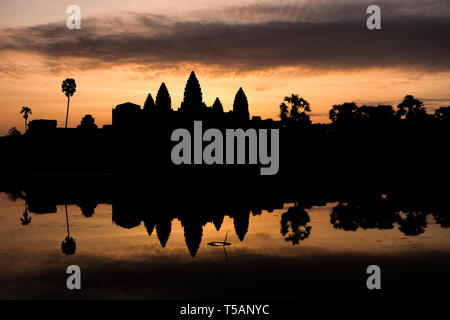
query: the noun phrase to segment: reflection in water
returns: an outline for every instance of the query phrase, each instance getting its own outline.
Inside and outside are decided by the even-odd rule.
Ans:
[[[307,225],[310,221],[308,213],[296,203],[293,207],[289,208],[288,211],[283,214],[281,218],[281,233],[285,238],[285,242],[292,242],[292,245],[297,245],[302,241],[309,237],[312,227]]]
[[[402,214],[398,214],[397,221],[399,226],[399,230],[403,232],[406,236],[416,236],[421,234],[425,232],[425,229],[427,225],[426,217],[426,213],[419,211],[409,210],[406,214],[406,216],[404,219]]]
[[[231,246],[231,243],[229,242],[227,242],[228,232],[227,230],[226,235],[224,241],[220,242],[221,241],[217,241],[209,242],[208,244],[209,246],[218,247],[222,247],[224,251],[226,262],[228,265],[228,257],[226,249],[226,246]]]
[[[72,201],[66,198],[46,198],[36,190],[23,192],[15,190],[8,193],[10,200],[24,199],[25,209],[20,221],[22,225],[28,225],[32,219],[28,212],[41,213],[56,212],[56,206],[61,204],[65,207],[67,235],[61,245],[62,252],[68,256],[76,253],[76,243],[70,234],[68,204],[77,204],[85,218],[92,217],[98,204],[107,203],[112,204],[112,222],[125,229],[137,228],[143,221],[148,237],[155,233],[162,248],[167,246],[172,230],[173,219],[179,220],[183,229],[185,243],[191,257],[195,257],[200,247],[206,225],[211,222],[219,232],[226,216],[232,219],[236,236],[243,243],[248,232],[251,214],[255,216],[261,215],[263,210],[270,212],[275,208],[283,208],[285,203],[291,203],[280,216],[280,234],[285,241],[295,246],[308,239],[312,231],[311,220],[308,212],[315,204],[322,205],[324,201],[315,197],[307,198],[297,201],[285,201],[265,199],[264,204],[257,205],[243,201],[234,201],[227,206],[220,202],[199,202],[187,200],[169,204],[148,203],[145,198],[137,194],[120,192],[119,196],[98,200],[93,197],[78,197]],[[425,232],[427,225],[427,216],[432,215],[438,224],[445,228],[450,226],[449,212],[443,204],[439,203],[437,208],[431,207],[432,199],[410,205],[410,199],[401,195],[374,192],[348,197],[348,199],[335,201],[331,211],[329,221],[335,229],[349,231],[372,229],[386,230],[396,228],[406,236],[417,236]],[[228,234],[223,242],[209,242],[209,246],[217,245],[223,247],[226,256],[225,246],[231,245],[226,241]]]
[[[33,217],[29,216],[27,205],[27,202],[24,202],[25,209],[24,210],[23,217],[20,218],[21,223],[24,227],[25,226],[31,223],[32,218]]]
[[[61,249],[63,253],[67,255],[71,255],[75,254],[76,250],[76,243],[74,239],[70,236],[70,230],[68,214],[67,205],[65,205],[66,224],[67,228],[67,235],[64,241],[62,241],[61,245]]]
[[[12,195],[0,194],[0,256],[8,258],[0,261],[0,281],[5,284],[0,291],[0,297],[65,297],[70,294],[57,274],[64,274],[68,265],[75,264],[86,270],[85,298],[121,298],[125,293],[135,298],[214,297],[279,297],[299,297],[294,288],[302,287],[306,295],[316,294],[319,298],[331,288],[342,288],[354,284],[348,292],[360,292],[362,266],[378,263],[385,266],[385,288],[409,288],[405,292],[425,293],[419,290],[410,290],[411,278],[418,279],[417,288],[427,288],[427,293],[446,284],[450,247],[449,214],[446,198],[425,196],[409,197],[389,192],[354,194],[299,193],[300,197],[288,196],[272,196],[267,193],[253,197],[247,195],[230,197],[217,192],[217,198],[176,195],[164,196],[165,192],[155,194],[143,189],[125,194],[121,188],[108,193],[82,192],[51,193],[41,188],[15,193],[16,203]],[[32,224],[24,228],[18,218],[24,212],[24,204]],[[392,296],[405,296],[391,290]],[[334,282],[323,282],[324,277]]]

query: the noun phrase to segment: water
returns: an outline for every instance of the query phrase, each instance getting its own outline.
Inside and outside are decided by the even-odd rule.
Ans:
[[[161,243],[167,230],[148,230],[143,222],[132,228],[119,227],[112,219],[113,204],[98,204],[93,215],[86,218],[78,205],[68,205],[69,232],[76,242],[76,253],[68,256],[62,252],[61,245],[68,233],[64,205],[56,205],[57,212],[44,214],[29,213],[32,222],[23,226],[20,220],[26,207],[23,199],[13,200],[4,193],[0,193],[0,298],[96,298],[100,299],[117,298],[147,299],[205,298],[320,298],[344,289],[344,296],[367,295],[365,268],[371,264],[379,264],[383,273],[383,294],[390,296],[414,294],[425,295],[425,289],[431,289],[440,297],[448,298],[448,294],[440,292],[450,283],[445,270],[449,267],[450,229],[441,227],[432,214],[426,214],[424,232],[417,235],[404,235],[398,221],[392,222],[392,229],[366,228],[359,227],[354,231],[347,231],[335,227],[336,219],[331,216],[337,202],[300,211],[299,241],[286,241],[293,229],[288,226],[286,235],[282,234],[283,214],[296,205],[285,203],[283,209],[263,210],[258,214],[250,214],[246,233],[235,226],[234,219],[226,214],[218,231],[212,220],[202,227],[201,241],[197,249],[198,235],[191,236],[191,251],[187,245],[184,229],[179,219],[172,219],[170,235],[163,248]],[[77,292],[66,289],[66,267],[72,264],[80,266],[82,273],[82,290]],[[212,246],[207,243],[225,241],[231,246]],[[406,219],[407,213],[400,212],[399,217]]]

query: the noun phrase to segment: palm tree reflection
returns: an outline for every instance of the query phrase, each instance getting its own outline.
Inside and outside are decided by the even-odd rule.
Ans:
[[[27,205],[27,203],[25,200],[25,208],[24,210],[23,217],[20,217],[21,224],[24,226],[25,226],[31,223],[32,218],[33,217],[29,216]]]
[[[71,237],[70,238],[70,233],[68,216],[67,205],[65,205],[66,222],[67,228],[67,236],[63,242],[61,244],[61,249],[63,253],[67,255],[71,255],[75,254],[76,250],[76,244],[75,240]]]

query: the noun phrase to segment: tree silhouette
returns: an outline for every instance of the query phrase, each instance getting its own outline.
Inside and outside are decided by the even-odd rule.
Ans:
[[[394,110],[392,106],[388,105],[368,106],[364,105],[360,107],[359,106],[358,111],[359,115],[357,116],[361,119],[366,120],[370,120],[374,122],[383,122],[392,120],[396,118],[395,110]]]
[[[233,105],[233,111],[235,119],[238,120],[242,121],[249,120],[250,118],[248,102],[247,98],[242,88],[240,88],[236,94]]]
[[[184,92],[184,98],[182,104],[181,102],[180,111],[192,114],[198,114],[202,109],[203,103],[203,99],[200,84],[193,70],[187,81]]]
[[[13,127],[9,129],[8,132],[8,136],[14,137],[19,136],[21,135],[20,131],[18,131],[16,127]]]
[[[399,230],[408,236],[416,236],[421,234],[425,232],[425,229],[427,225],[426,217],[426,213],[419,211],[412,210],[408,210],[404,219],[398,214],[397,222],[399,226]]]
[[[144,105],[143,109],[149,111],[154,111],[156,108],[156,106],[152,96],[151,93],[149,93],[144,104]]]
[[[285,238],[285,242],[292,242],[292,246],[298,244],[303,240],[309,237],[312,227],[307,225],[310,221],[309,215],[304,209],[300,207],[296,204],[295,206],[289,208],[281,217],[281,227],[280,232]]]
[[[65,128],[67,128],[68,120],[69,109],[70,97],[75,93],[76,89],[76,84],[74,79],[68,78],[62,82],[62,93],[63,91],[68,99],[66,117]]]
[[[212,111],[217,114],[222,114],[224,112],[222,104],[219,98],[217,96],[212,106]]]
[[[400,118],[404,118],[408,120],[422,120],[426,119],[427,115],[426,109],[423,105],[423,102],[415,98],[411,95],[407,95],[401,103],[397,107],[397,116]]]
[[[78,128],[91,129],[97,129],[98,127],[95,123],[95,119],[90,115],[88,114],[83,117],[79,126],[78,127]]]
[[[342,122],[346,122],[353,121],[359,119],[359,113],[357,105],[353,102],[349,103],[344,103],[341,105],[333,105],[332,109],[329,112],[329,116],[330,120],[334,123]]]
[[[282,123],[286,124],[289,117],[289,114],[288,107],[285,102],[282,102],[280,105],[280,118],[282,122]]]
[[[157,94],[156,99],[156,110],[159,112],[168,112],[172,110],[171,102],[171,98],[167,88],[164,82],[163,82],[160,87]]]
[[[27,107],[22,107],[21,111],[19,112],[24,115],[23,116],[23,117],[25,120],[25,132],[29,131],[28,130],[28,123],[27,125],[29,114],[32,114],[32,112],[31,108]]]
[[[450,106],[446,106],[448,107],[441,107],[436,110],[435,111],[435,119],[445,121],[449,121],[450,119]]]
[[[291,96],[285,96],[284,101],[280,106],[280,116],[281,120],[285,122],[287,121],[293,124],[310,124],[311,122],[310,118],[307,112],[311,112],[310,106],[308,102],[302,98],[295,94],[291,94]],[[289,106],[290,107],[289,116],[288,114]]]

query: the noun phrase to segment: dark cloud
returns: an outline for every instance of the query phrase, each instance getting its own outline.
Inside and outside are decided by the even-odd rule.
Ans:
[[[126,64],[134,64],[139,66],[163,68],[189,63],[215,67],[234,72],[244,72],[262,70],[279,67],[297,67],[324,71],[375,68],[397,68],[430,72],[450,71],[450,19],[446,16],[448,5],[438,14],[430,10],[424,15],[413,14],[409,7],[394,10],[382,18],[382,30],[368,31],[364,22],[367,16],[363,10],[361,18],[336,21],[314,22],[305,15],[281,22],[281,14],[275,14],[259,21],[219,19],[194,19],[182,20],[153,15],[131,14],[125,18],[83,19],[81,30],[67,30],[64,22],[23,28],[3,30],[0,34],[0,50],[14,50],[40,54],[56,65],[67,64],[77,68],[93,68]],[[273,6],[260,6],[255,16],[269,12]],[[344,12],[337,7],[335,17],[341,17]],[[246,12],[245,6],[235,17],[239,17]],[[357,4],[350,3],[348,9]]]

